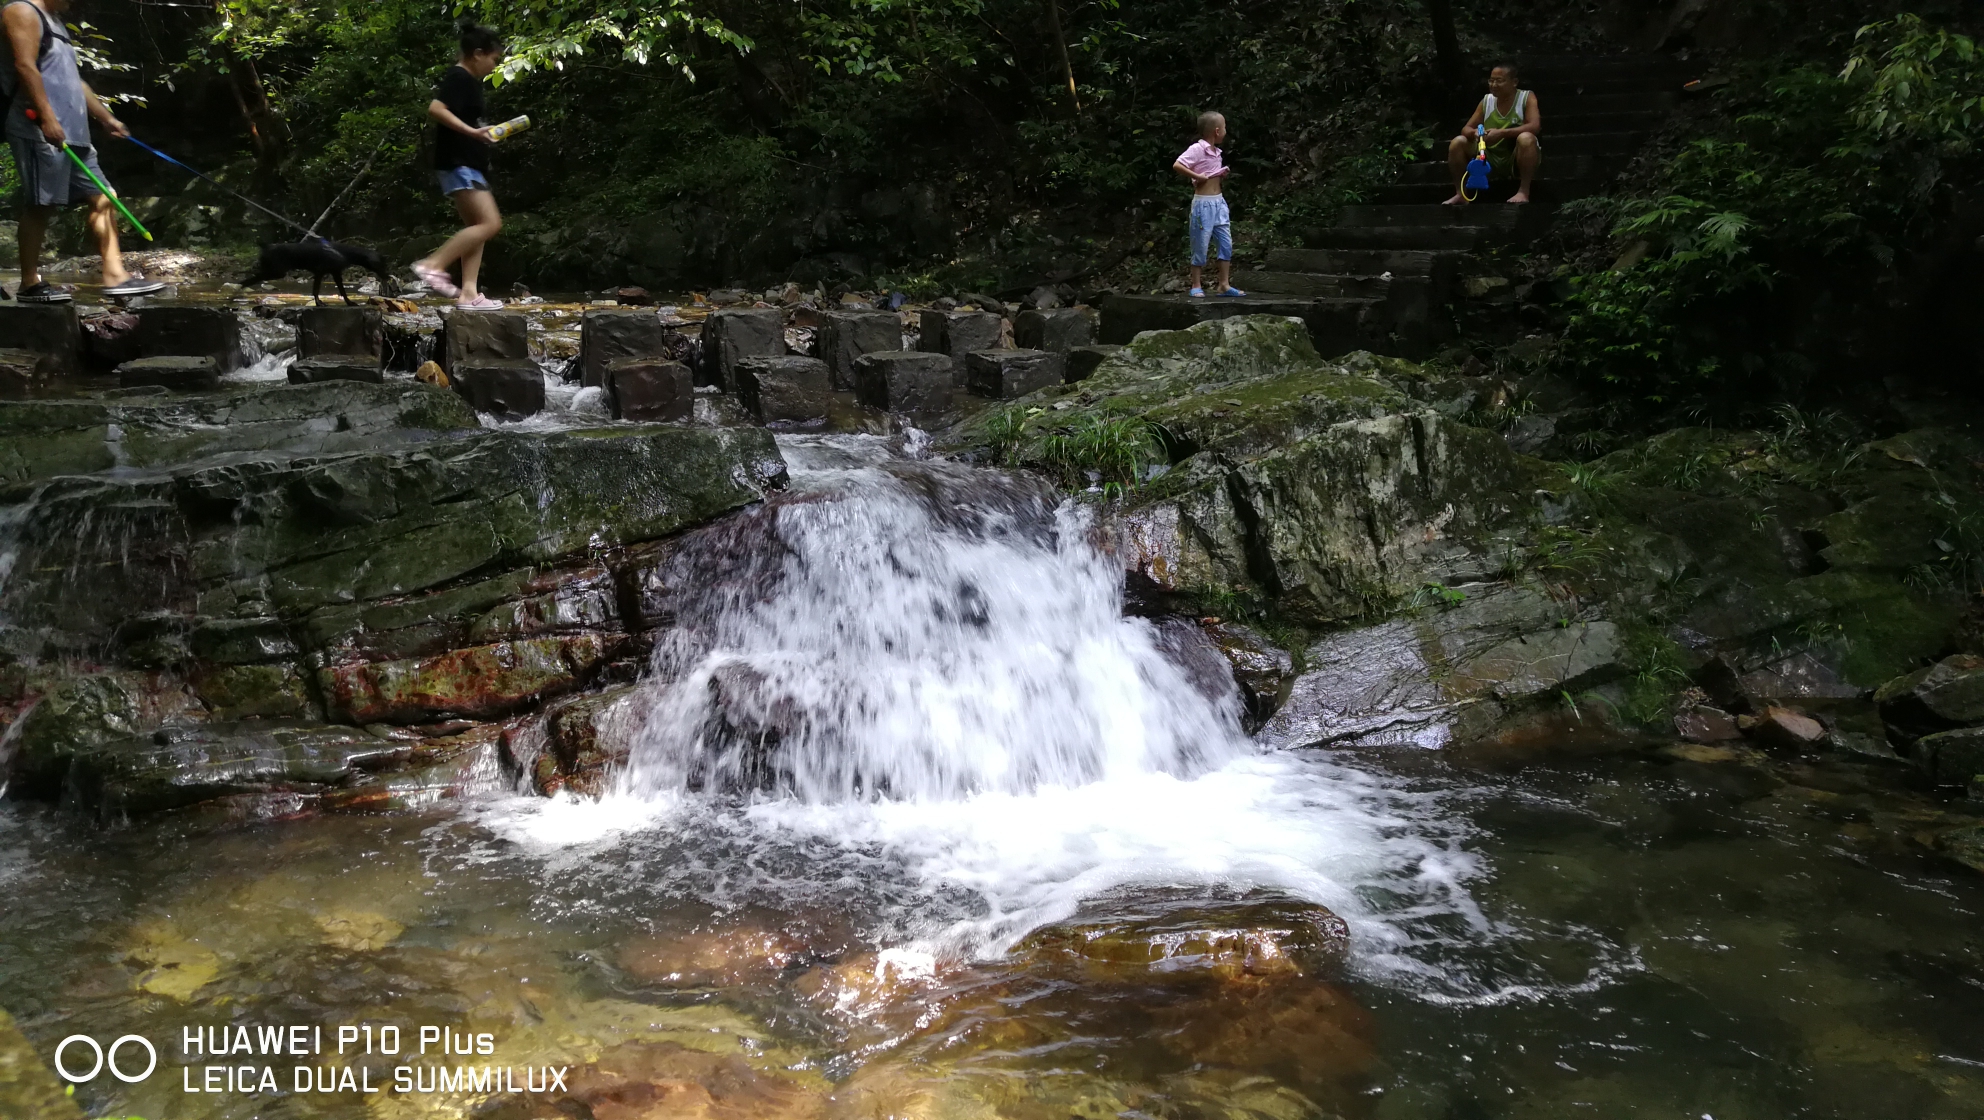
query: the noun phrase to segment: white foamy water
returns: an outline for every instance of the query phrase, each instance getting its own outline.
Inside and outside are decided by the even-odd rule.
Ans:
[[[221,375],[220,381],[225,385],[247,385],[277,382],[287,382],[290,368],[297,358],[294,349],[271,354],[258,355],[248,364],[239,369]]]
[[[901,463],[878,438],[804,437],[783,440],[796,492],[685,548],[667,582],[681,591],[677,634],[657,652],[646,721],[629,767],[604,803],[506,803],[483,816],[498,833],[570,869],[595,862],[573,849],[628,848],[630,865],[668,878],[666,889],[729,904],[843,892],[880,943],[942,954],[996,955],[1034,928],[1075,915],[1084,903],[1126,888],[1270,889],[1329,906],[1352,923],[1366,967],[1411,971],[1409,927],[1432,919],[1480,927],[1463,885],[1475,868],[1421,794],[1321,758],[1262,753],[1241,731],[1232,684],[1199,685],[1164,648],[1152,622],[1122,616],[1122,569],[1095,546],[1085,512],[1030,483],[953,465]]]
[[[720,538],[709,557],[682,565],[681,582],[711,589],[680,609],[686,623],[656,658],[661,687],[622,786],[631,794],[691,788],[770,791],[817,805],[869,799],[946,801],[977,793],[1017,793],[1141,774],[1189,775],[1252,751],[1239,729],[1236,694],[1212,703],[1158,647],[1151,623],[1121,617],[1121,574],[1090,543],[1085,519],[1026,484],[950,465],[906,465],[813,474],[805,497],[773,504],[738,536]]]

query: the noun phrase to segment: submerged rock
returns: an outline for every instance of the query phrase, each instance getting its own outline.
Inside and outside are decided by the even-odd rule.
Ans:
[[[976,962],[945,961],[910,950],[889,950],[808,974],[799,987],[876,1055],[836,1089],[835,1101],[850,1116],[1060,1115],[1089,1116],[1184,1113],[1204,1116],[1305,1115],[1363,1115],[1376,1063],[1375,1024],[1347,991],[1327,979],[1341,964],[1349,940],[1343,922],[1321,908],[1288,901],[1179,906],[1162,900],[1114,901],[1131,912],[1059,923],[1032,933],[1002,959]],[[1136,1071],[1118,1071],[1095,1041],[1121,1034],[1126,1007],[1133,1007],[1146,1045]],[[1013,1077],[1010,1055],[1053,1055],[1050,1064]]]
[[[822,1120],[829,1116],[829,1098],[817,1075],[806,1079],[756,1067],[741,1054],[719,1054],[673,1042],[628,1042],[605,1050],[596,1060],[572,1070],[565,1088],[552,1091],[541,1104],[509,1095],[474,1113],[489,1120],[543,1120],[582,1116],[603,1120]]]
[[[1020,959],[1052,964],[1073,964],[1084,972],[1123,978],[1149,973],[1196,973],[1228,979],[1250,976],[1331,976],[1341,969],[1349,949],[1348,924],[1323,907],[1291,903],[1264,903],[1237,907],[1199,907],[1178,909],[1150,918],[1128,921],[1097,920],[1059,923],[1031,933],[1013,951]]]
[[[673,936],[658,935],[641,938],[622,947],[617,958],[621,968],[639,979],[675,986],[732,988],[768,985],[776,981],[789,967],[803,960],[807,948],[801,941],[781,931],[752,925]]]
[[[42,1062],[35,1046],[19,1029],[4,1008],[0,1008],[0,1115],[38,1120],[83,1120],[83,1113],[71,1099],[65,1095],[53,1071]]]

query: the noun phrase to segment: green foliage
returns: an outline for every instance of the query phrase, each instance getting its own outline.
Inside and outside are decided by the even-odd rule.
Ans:
[[[1947,491],[1939,491],[1936,496],[1940,523],[1932,544],[1941,555],[1934,564],[1921,566],[1925,570],[1911,573],[1911,583],[1925,591],[1957,591],[1967,594],[1984,588],[1984,512],[1966,507]]]
[[[1194,588],[1189,592],[1200,613],[1245,624],[1259,625],[1266,624],[1268,617],[1266,598],[1257,587],[1246,585],[1205,584]]]
[[[1467,600],[1466,593],[1449,587],[1436,581],[1427,581],[1416,589],[1407,605],[1407,609],[1416,613],[1428,607],[1447,609],[1459,606]]]
[[[1866,89],[1853,110],[1854,122],[1866,136],[1888,143],[1942,144],[1951,155],[1973,152],[1984,123],[1984,57],[1970,38],[1927,26],[1917,15],[1902,14],[1892,21],[1873,24],[1861,30],[1855,40],[1864,48],[1850,59],[1841,75],[1843,81],[1866,80]]]
[[[1801,333],[1821,314],[1814,277],[1849,277],[1863,294],[1891,275],[1899,249],[1922,231],[1952,187],[1984,171],[1977,145],[1984,60],[1971,40],[1905,16],[1862,29],[1853,55],[1838,74],[1810,66],[1787,66],[1756,75],[1734,88],[1717,131],[1683,146],[1640,195],[1587,202],[1607,217],[1620,248],[1639,246],[1645,259],[1617,269],[1574,276],[1562,356],[1573,371],[1653,404],[1757,390],[1795,391],[1812,366]],[[1852,316],[1851,307],[1838,307],[1831,317]]]
[[[1626,697],[1619,710],[1633,724],[1644,727],[1656,726],[1671,714],[1676,696],[1691,683],[1680,646],[1652,625],[1629,625],[1622,627],[1625,663],[1633,673],[1626,686]]]
[[[1106,497],[1120,497],[1143,481],[1150,467],[1167,461],[1157,427],[1139,418],[1090,415],[1068,427],[1052,431],[1041,440],[1038,455],[1040,461],[1058,475],[1064,487],[1075,490],[1098,489]]]
[[[1611,497],[1619,481],[1618,474],[1596,464],[1564,463],[1559,465],[1568,484],[1595,503],[1603,503]]]
[[[386,237],[453,224],[452,210],[433,193],[424,109],[436,79],[455,56],[452,17],[467,14],[499,28],[509,48],[490,97],[492,118],[529,112],[535,128],[498,149],[493,178],[511,224],[486,266],[546,286],[598,280],[717,283],[782,273],[804,280],[913,281],[956,291],[962,284],[997,290],[1081,271],[1184,234],[1186,188],[1169,169],[1203,108],[1225,111],[1243,238],[1330,219],[1335,206],[1425,148],[1425,134],[1395,108],[1429,53],[1420,12],[1407,0],[1329,0],[1298,7],[1208,5],[1196,0],[1061,0],[1062,42],[1054,41],[1040,0],[740,0],[719,5],[688,0],[536,0],[530,5],[464,0],[440,7],[408,0],[221,0],[190,43],[160,43],[169,81],[187,89],[227,74],[268,142],[255,149],[253,194],[281,210],[315,215],[377,149],[373,170],[333,221],[332,232]],[[206,158],[202,168],[237,180],[249,159]]]
[[[1018,465],[1020,452],[1026,440],[1025,426],[1027,418],[1026,410],[1018,408],[1010,408],[999,411],[988,418],[981,431],[991,448],[994,462],[1002,466]]]

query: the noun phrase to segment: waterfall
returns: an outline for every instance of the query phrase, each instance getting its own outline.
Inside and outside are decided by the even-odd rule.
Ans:
[[[897,462],[799,474],[801,490],[689,544],[668,569],[677,593],[679,627],[656,653],[657,696],[624,781],[626,791],[758,790],[819,804],[865,799],[952,800],[983,793],[1020,794],[1149,772],[1187,778],[1250,752],[1231,687],[1209,689],[1166,656],[1151,622],[1122,616],[1122,570],[1095,546],[1086,514],[1037,483],[959,465]]]
[[[1122,890],[1190,888],[1229,898],[1257,889],[1327,905],[1351,923],[1365,968],[1414,972],[1415,929],[1473,917],[1462,884],[1473,865],[1426,798],[1380,776],[1312,754],[1260,751],[1242,734],[1231,676],[1167,654],[1174,632],[1122,613],[1122,570],[1097,545],[1090,517],[1044,484],[995,471],[916,460],[923,442],[914,432],[904,446],[868,436],[780,436],[794,486],[756,509],[683,537],[641,590],[649,610],[672,612],[677,623],[655,650],[630,763],[604,800],[511,798],[487,805],[479,819],[497,834],[551,860],[547,875],[581,883],[593,904],[642,909],[659,897],[698,896],[717,907],[827,905],[857,921],[875,944],[940,955],[997,956],[1029,932]]]

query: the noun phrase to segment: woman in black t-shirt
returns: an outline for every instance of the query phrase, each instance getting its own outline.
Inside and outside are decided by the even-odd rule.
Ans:
[[[445,296],[456,296],[459,308],[498,309],[502,303],[480,295],[477,284],[484,245],[501,230],[501,218],[488,182],[490,130],[484,123],[483,80],[497,67],[505,50],[495,30],[465,21],[460,28],[460,58],[442,77],[427,111],[436,123],[436,171],[442,193],[451,199],[466,226],[429,256],[413,264],[412,271],[427,286]],[[463,278],[458,290],[446,269],[459,259]]]

